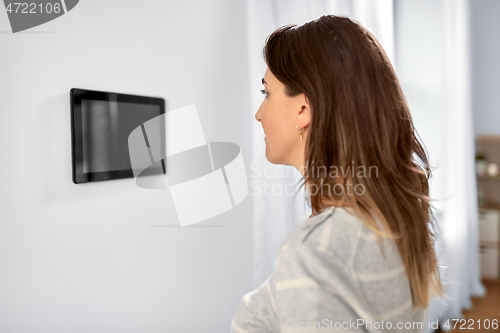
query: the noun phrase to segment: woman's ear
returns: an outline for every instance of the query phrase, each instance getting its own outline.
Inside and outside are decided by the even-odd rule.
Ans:
[[[307,96],[303,93],[301,93],[300,104],[300,108],[301,108],[298,113],[298,128],[301,129],[308,126],[310,122],[311,117],[311,113],[310,106]]]

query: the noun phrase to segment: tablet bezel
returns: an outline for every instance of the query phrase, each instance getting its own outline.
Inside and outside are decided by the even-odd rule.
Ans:
[[[160,115],[165,114],[165,99],[157,97],[143,96],[119,93],[90,90],[79,88],[73,88],[70,91],[71,129],[72,165],[72,177],[73,183],[77,184],[115,179],[132,178],[134,177],[132,169],[113,171],[86,173],[83,172],[83,148],[82,125],[82,100],[114,101],[121,102],[143,104],[156,105],[160,107]],[[164,161],[162,161],[163,171],[165,174],[165,168]]]

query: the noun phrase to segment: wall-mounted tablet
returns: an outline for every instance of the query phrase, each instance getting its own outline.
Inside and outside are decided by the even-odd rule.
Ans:
[[[131,165],[128,143],[129,134],[136,128],[149,120],[165,113],[165,100],[160,98],[72,88],[70,92],[71,108],[72,156],[72,177],[75,184],[115,179],[134,177]],[[161,149],[165,150],[165,124],[160,122],[158,131],[161,135],[160,139]],[[162,173],[166,173],[164,160],[162,160]]]

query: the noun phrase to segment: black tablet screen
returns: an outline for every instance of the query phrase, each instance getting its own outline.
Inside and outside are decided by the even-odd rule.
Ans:
[[[86,100],[82,99],[82,128],[83,173],[91,173],[124,170],[130,170],[131,166],[128,148],[128,136],[134,129],[150,119],[160,115],[160,107],[156,105],[141,104],[109,101]]]

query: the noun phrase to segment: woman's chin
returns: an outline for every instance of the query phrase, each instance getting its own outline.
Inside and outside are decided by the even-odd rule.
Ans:
[[[265,154],[265,156],[267,160],[271,163],[273,163],[272,155],[269,151],[269,149],[266,145]]]
[[[278,158],[277,158],[270,152],[268,147],[266,147],[266,151],[265,155],[267,160],[271,163],[274,164],[281,164]]]

